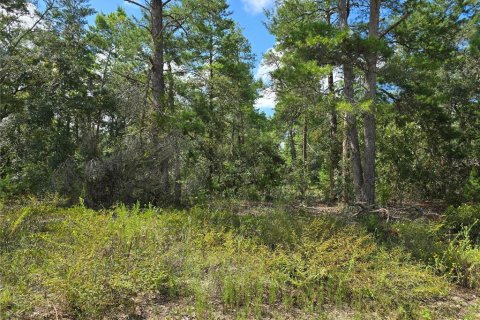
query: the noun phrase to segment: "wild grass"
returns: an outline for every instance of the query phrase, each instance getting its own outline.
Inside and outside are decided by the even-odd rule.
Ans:
[[[319,217],[289,213],[279,207],[262,216],[239,215],[224,211],[195,208],[185,211],[119,206],[113,210],[93,211],[82,206],[60,208],[54,204],[35,202],[26,207],[3,207],[0,216],[0,319],[36,319],[62,317],[66,319],[116,319],[122,316],[149,317],[146,306],[166,304],[177,301],[189,301],[188,309],[201,319],[213,318],[220,313],[231,318],[273,318],[272,310],[300,310],[313,318],[326,317],[331,309],[347,310],[357,318],[400,319],[418,319],[441,316],[435,308],[429,309],[429,302],[448,295],[452,287],[445,275],[408,253],[408,245],[387,248],[361,224],[353,224],[343,218]]]
[[[419,220],[388,223],[374,215],[368,215],[362,218],[362,222],[369,232],[374,235],[378,243],[389,249],[400,248],[411,255],[413,259],[430,266],[435,273],[444,276],[451,282],[472,289],[480,289],[480,206],[470,205],[463,205],[457,208],[449,208],[446,212],[445,217],[436,221]]]

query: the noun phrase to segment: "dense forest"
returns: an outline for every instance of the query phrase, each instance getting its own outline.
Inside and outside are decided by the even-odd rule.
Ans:
[[[480,23],[480,2],[473,0],[278,0],[265,12],[265,27],[275,38],[275,46],[261,57],[253,55],[251,44],[232,14],[228,0],[124,0],[141,14],[131,15],[122,7],[111,13],[96,12],[88,0],[0,0],[0,319],[462,319],[480,319]],[[277,97],[273,117],[256,110],[255,102],[268,93]],[[259,60],[268,74],[263,81],[254,75]]]
[[[35,194],[58,193],[75,201],[80,197],[93,206],[107,206],[117,202],[165,205],[190,204],[213,197],[234,197],[257,200],[317,198],[326,201],[379,203],[442,199],[452,203],[479,200],[480,117],[478,97],[480,88],[478,10],[477,1],[385,1],[375,7],[363,2],[282,1],[269,15],[268,27],[277,39],[276,47],[265,57],[272,70],[270,89],[277,93],[277,109],[273,120],[256,113],[253,106],[262,85],[252,75],[254,56],[238,25],[230,18],[226,1],[169,1],[165,4],[155,1],[149,6],[140,3],[145,15],[142,19],[127,16],[122,9],[108,15],[97,14],[94,25],[87,25],[86,18],[94,13],[86,1],[45,2],[39,8],[33,24],[27,30],[21,18],[33,5],[17,1],[5,2],[2,16],[1,117],[1,194]]]

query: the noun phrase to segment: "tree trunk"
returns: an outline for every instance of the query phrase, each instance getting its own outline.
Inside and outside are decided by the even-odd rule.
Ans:
[[[308,189],[308,180],[307,175],[308,177],[308,129],[307,114],[305,110],[303,126],[302,157],[302,186],[301,190],[302,198],[306,196],[305,195]]]
[[[148,98],[150,90],[151,74],[151,68],[147,73],[146,79],[145,90],[143,101],[143,107],[141,112],[140,125],[140,145],[142,149],[144,145],[143,140],[145,124],[145,120],[146,114],[148,107]]]
[[[164,25],[164,4],[162,0],[150,0],[151,28],[151,34],[153,45],[153,55],[151,60],[152,68],[152,97],[154,109],[158,113],[160,117],[164,116],[166,112],[166,101],[165,97],[166,93],[165,86],[165,79],[164,68],[165,58],[164,54],[165,50]],[[165,154],[160,164],[160,175],[162,192],[164,193],[165,198],[167,198],[170,191],[169,170],[169,156]],[[155,140],[157,139],[160,132],[159,128],[155,128],[159,131],[154,133]]]
[[[292,166],[295,164],[296,160],[296,149],[294,139],[294,134],[293,123],[292,126],[289,130],[288,135],[289,135],[290,149],[290,153],[292,162]]]
[[[355,198],[356,201],[362,201],[363,199],[362,191],[363,185],[363,177],[361,159],[360,149],[358,135],[358,131],[355,116],[350,113],[346,113],[347,127],[347,132],[349,144],[349,148],[352,167],[353,182],[354,186]]]
[[[338,115],[334,105],[332,105],[330,112],[330,168],[329,172],[330,188],[330,194],[329,196],[331,201],[334,201],[339,198],[335,191],[336,189],[335,172],[338,172],[340,159],[339,151],[338,138]],[[329,93],[333,99],[334,93],[334,79],[333,72],[329,73],[328,81]]]
[[[181,177],[181,157],[178,134],[176,134],[174,138],[174,199],[174,203],[179,206],[181,205],[182,184]],[[174,79],[172,66],[171,62],[168,62],[168,106],[172,113],[175,109],[175,93],[174,89],[175,83]]]
[[[332,104],[330,112],[330,153],[329,188],[329,195],[330,201],[334,201],[338,199],[338,195],[336,195],[336,189],[335,172],[338,172],[340,159],[339,151],[338,138],[338,115],[334,105]],[[333,71],[328,74],[328,92],[333,100],[335,94],[334,81],[334,76]],[[326,14],[327,25],[331,25],[331,11],[329,10]]]
[[[175,83],[174,79],[172,66],[171,62],[168,62],[168,105],[171,111],[173,112],[175,108],[175,90],[174,92]]]
[[[214,95],[214,88],[213,84],[214,72],[213,68],[214,58],[214,48],[213,41],[213,37],[211,34],[209,44],[209,75],[208,88],[209,108],[211,113],[215,112],[214,111],[213,103]]]
[[[366,83],[367,90],[366,95],[371,102],[370,110],[364,113],[364,142],[365,146],[364,155],[365,159],[364,164],[364,179],[363,192],[364,200],[367,204],[372,205],[375,203],[375,169],[376,147],[375,103],[377,80],[377,67],[378,55],[375,48],[371,48],[366,58],[367,62]],[[380,0],[370,0],[369,38],[373,40],[378,39],[379,35]]]
[[[350,201],[349,190],[348,191],[349,182],[348,184],[349,178],[349,141],[347,131],[348,126],[347,121],[345,115],[344,122],[344,136],[342,146],[342,198],[344,203],[349,203]]]
[[[181,173],[181,162],[180,164],[181,159],[180,150],[178,142],[178,137],[175,137],[175,168],[174,173],[175,177],[174,194],[174,200],[176,205],[181,205],[182,188]]]
[[[243,145],[245,140],[244,137],[245,126],[244,123],[244,116],[242,112],[241,111],[238,115],[238,117],[239,121],[237,130],[238,132],[238,144],[239,146]]]
[[[150,0],[151,12],[151,35],[153,43],[153,55],[151,60],[152,66],[152,84],[153,104],[156,111],[162,115],[165,113],[165,90],[164,67],[164,49],[165,44],[164,35],[164,18],[163,14],[164,5],[162,0]]]
[[[302,153],[303,167],[305,168],[307,167],[308,155],[308,129],[307,116],[305,113],[304,117],[303,130],[303,134]]]
[[[355,200],[360,202],[363,198],[362,194],[363,184],[363,177],[358,132],[355,115],[347,112],[346,116],[347,128],[347,132],[350,148],[350,156],[352,164],[352,171],[355,194]],[[353,86],[354,82],[354,71],[352,62],[348,58],[344,58],[343,68],[344,78],[344,94],[347,101],[353,105],[354,101],[354,90]],[[346,0],[339,0],[340,26],[343,28],[348,29],[348,23],[349,9]]]
[[[234,156],[235,144],[235,121],[233,121],[231,130],[230,139],[230,156],[232,157]]]

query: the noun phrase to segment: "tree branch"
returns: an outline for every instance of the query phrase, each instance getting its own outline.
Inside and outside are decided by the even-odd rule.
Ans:
[[[134,78],[126,74],[124,74],[114,70],[112,70],[112,72],[130,81],[143,85],[147,84],[146,83],[140,80]]]
[[[144,5],[133,0],[125,0],[125,1],[138,6],[143,9],[147,11],[149,11],[149,8],[148,8]]]
[[[398,101],[399,99],[399,97],[398,97],[386,90],[382,88],[379,88],[380,91],[390,98],[395,101]]]
[[[44,19],[48,12],[54,8],[54,2],[51,2],[47,7],[40,17],[35,22],[30,28],[21,35],[17,39],[10,47],[8,51],[10,53],[14,51],[24,37],[33,31],[42,20]]]
[[[411,15],[411,13],[409,12],[407,12],[396,22],[390,26],[380,34],[379,38],[383,38],[385,36],[399,25]]]
[[[184,28],[183,24],[185,21],[185,19],[182,20],[184,21],[181,21],[169,14],[165,14],[164,16],[170,18],[175,24],[176,22],[176,27],[175,31],[181,29],[186,33],[184,34],[188,34],[188,31]],[[169,25],[169,22],[166,24]]]

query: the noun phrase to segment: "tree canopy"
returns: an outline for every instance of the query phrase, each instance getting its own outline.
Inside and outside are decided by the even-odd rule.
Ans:
[[[48,0],[34,4],[23,1],[5,1],[1,3],[0,142],[0,194],[12,195],[59,193],[75,202],[81,197],[94,206],[125,202],[155,203],[161,205],[190,204],[213,197],[229,197],[259,200],[287,199],[305,201],[385,203],[394,201],[440,199],[453,202],[478,200],[480,140],[479,81],[479,5],[475,0],[399,1],[347,1],[281,0],[268,13],[267,27],[276,38],[275,48],[265,54],[263,62],[271,68],[271,83],[263,83],[252,75],[255,61],[249,42],[233,19],[226,0],[204,1],[129,1],[143,12],[141,16],[131,17],[121,8],[109,14],[95,13],[87,0]],[[254,105],[265,86],[277,94],[276,116],[269,118],[255,110]],[[86,18],[95,14],[94,23],[88,24]],[[24,22],[27,14],[33,17],[33,22]]]

